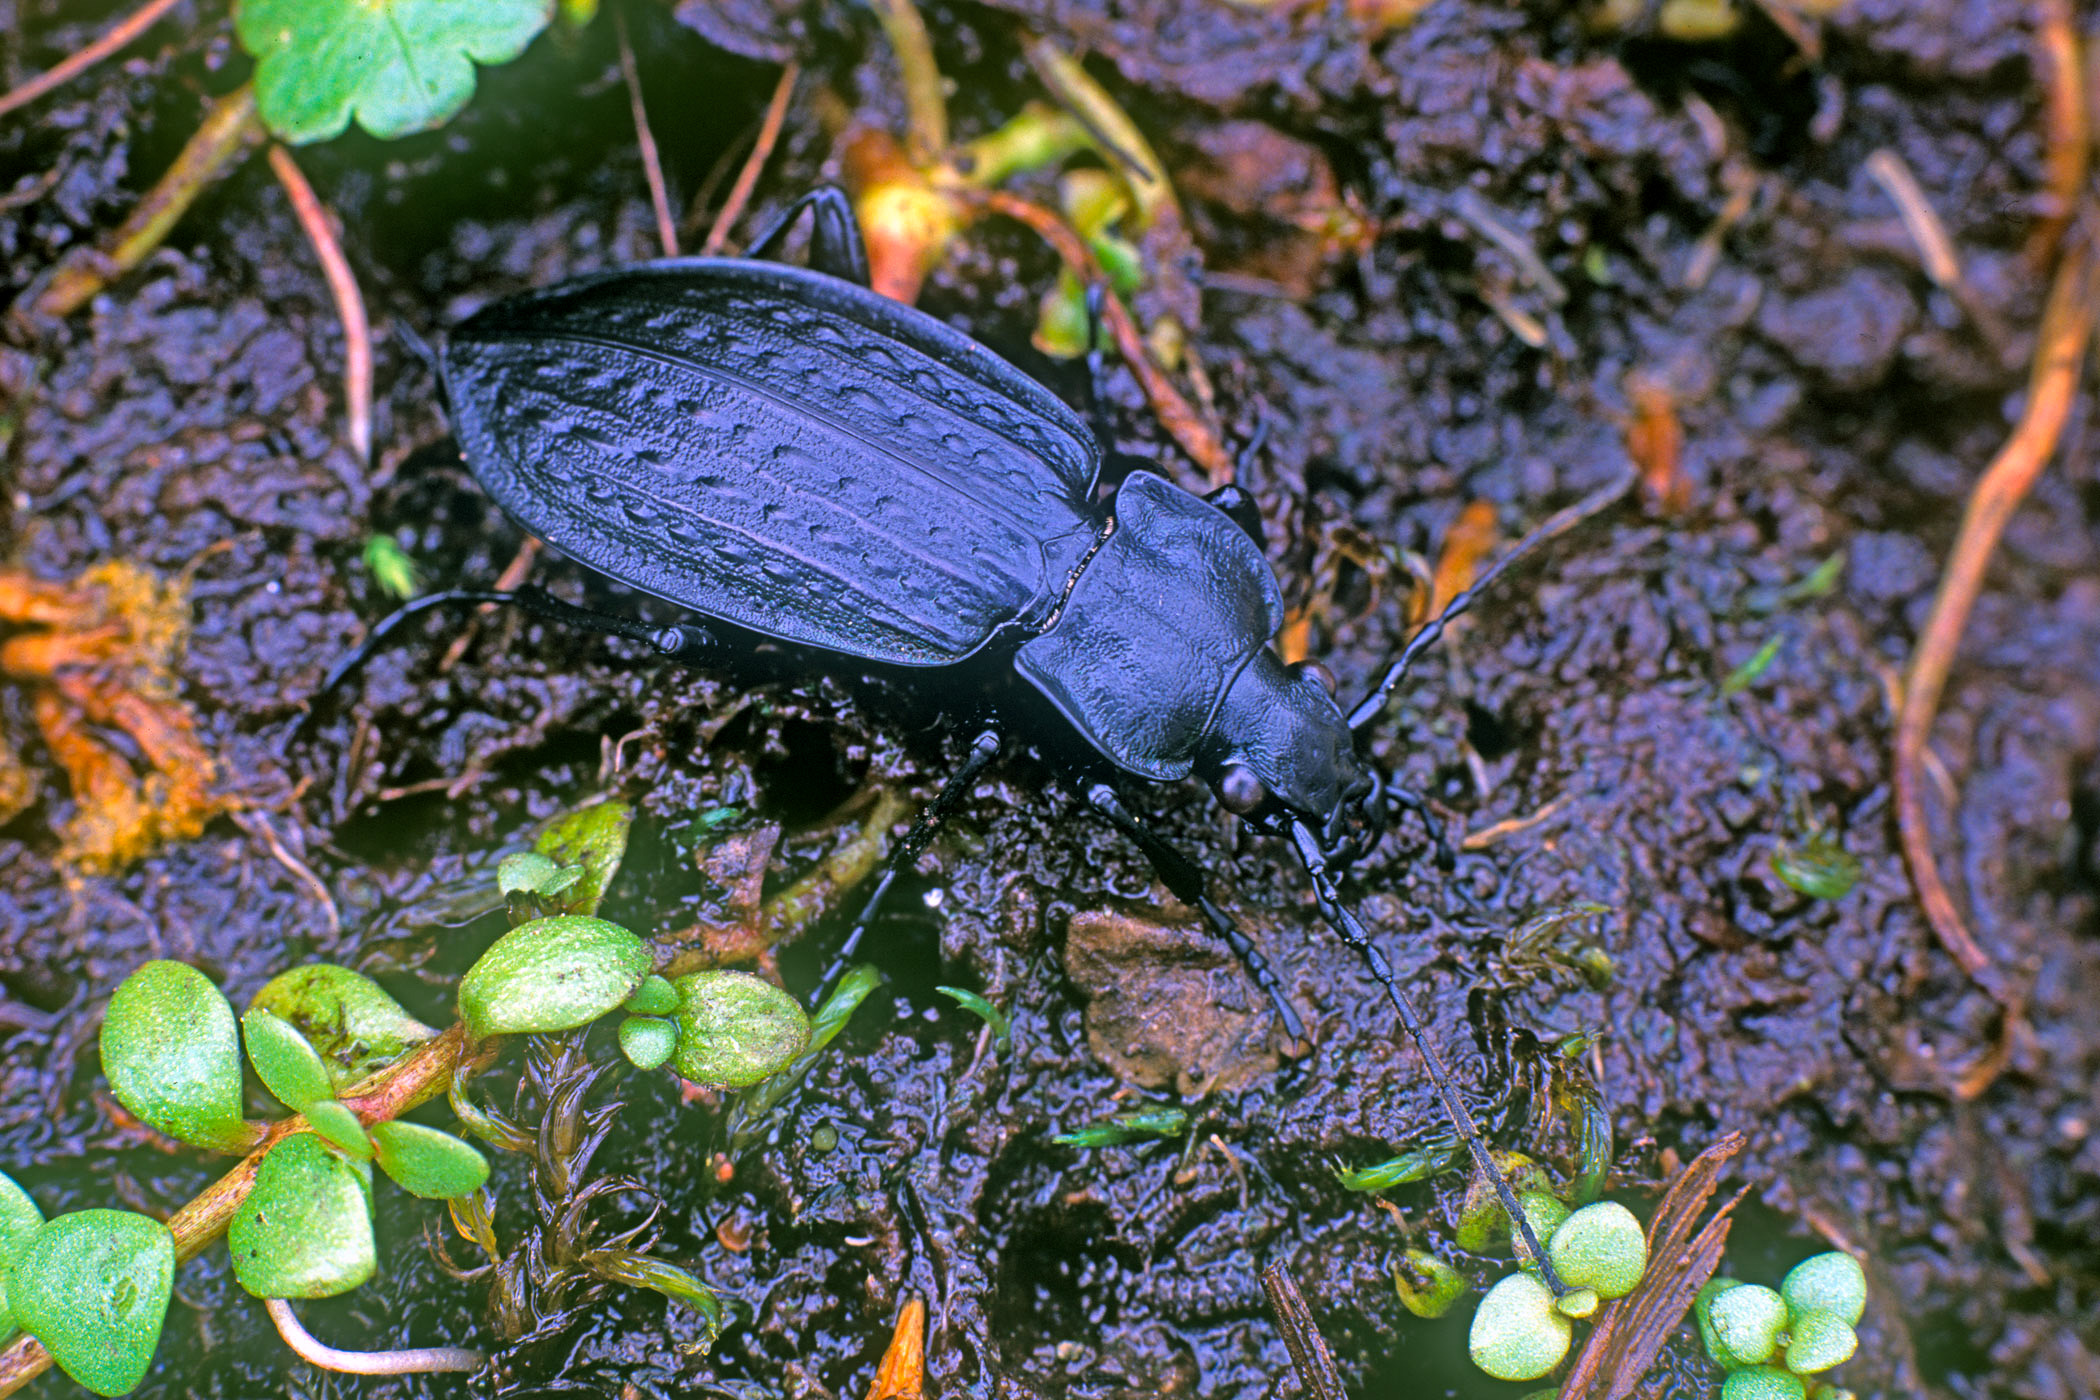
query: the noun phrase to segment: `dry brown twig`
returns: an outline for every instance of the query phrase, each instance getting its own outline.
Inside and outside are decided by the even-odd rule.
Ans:
[[[748,203],[781,133],[790,100],[801,70],[798,62],[790,61],[783,69],[771,97],[752,151],[745,161],[721,209],[714,218],[701,249],[702,256],[718,256],[726,249],[730,231]]]
[[[269,150],[270,162],[319,261],[343,327],[346,342],[344,377],[348,442],[361,467],[370,464],[371,432],[373,357],[367,311],[353,271],[341,245],[333,219],[316,194],[287,147],[274,143]]]
[[[1103,322],[1115,340],[1119,353],[1138,379],[1155,413],[1183,451],[1202,469],[1213,488],[1231,483],[1235,476],[1235,464],[1218,439],[1150,355],[1134,318],[1111,289],[1103,296]],[[1025,223],[1047,241],[1071,270],[1089,285],[1107,285],[1090,248],[1066,222],[1048,209],[1003,191],[991,190],[975,196],[985,209]]]
[[[660,243],[665,257],[677,257],[679,251],[676,225],[670,205],[658,147],[648,120],[635,58],[623,10],[615,4],[613,17],[623,81],[626,87]]]

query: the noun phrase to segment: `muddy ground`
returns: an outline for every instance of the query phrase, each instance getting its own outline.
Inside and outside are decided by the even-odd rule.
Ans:
[[[1896,849],[1890,800],[1891,700],[1969,489],[2017,414],[2044,279],[2023,256],[2046,175],[2032,12],[1997,0],[1861,0],[1829,24],[1812,63],[1761,17],[1712,45],[1587,30],[1569,11],[1444,0],[1382,39],[1316,7],[1294,19],[1188,0],[999,2],[927,9],[960,137],[982,132],[1040,92],[1017,47],[1029,27],[1077,46],[1185,181],[1208,288],[1195,338],[1232,444],[1270,429],[1249,471],[1287,598],[1300,602],[1338,530],[1433,560],[1465,503],[1491,501],[1509,533],[1624,470],[1634,375],[1666,389],[1684,426],[1684,508],[1629,503],[1509,582],[1398,702],[1375,748],[1460,833],[1535,816],[1439,877],[1414,826],[1357,867],[1360,896],[1501,1143],[1523,1142],[1531,1043],[1589,1030],[1619,1149],[1610,1190],[1645,1214],[1667,1169],[1735,1128],[1750,1134],[1729,1272],[1762,1281],[1832,1243],[1865,1252],[1876,1292],[1844,1382],[1862,1395],[2100,1395],[2100,1147],[2093,1138],[2100,979],[2100,469],[2083,409],[1992,568],[1934,737],[1955,801],[1938,848],[1980,939],[2030,998],[2030,1030],[1980,1097],[1953,1087],[1999,1044],[1997,1008],[1935,944]],[[783,884],[829,846],[825,814],[872,783],[935,784],[966,741],[926,699],[776,661],[754,679],[675,672],[628,648],[497,620],[441,675],[439,640],[390,651],[298,747],[280,737],[330,659],[388,606],[358,561],[369,533],[392,532],[438,583],[486,584],[522,540],[455,464],[431,376],[412,348],[494,295],[654,253],[648,196],[606,21],[575,38],[543,37],[445,131],[386,145],[356,134],[300,155],[334,210],[377,328],[376,466],[341,446],[341,326],[283,193],[259,158],[211,191],[150,262],[79,314],[2,348],[8,559],[53,581],[115,556],[197,576],[182,692],[243,796],[326,882],[342,926],[254,831],[223,821],[115,876],[70,877],[56,862],[64,783],[0,831],[0,1161],[52,1211],[107,1203],[166,1213],[220,1169],[113,1114],[92,1050],[102,1002],[142,958],[193,959],[240,1003],[276,969],[316,957],[381,969],[423,1015],[500,922],[434,922],[422,901],[546,817],[610,785],[640,805],[636,850],[608,911],[647,933],[681,927],[720,901],[692,854],[715,807],[787,829],[771,879]],[[1434,1137],[1441,1117],[1354,956],[1319,928],[1285,849],[1242,837],[1195,786],[1144,794],[1279,965],[1319,1048],[1280,1066],[1254,990],[1184,933],[1148,927],[1165,898],[1140,860],[1018,755],[978,787],[871,949],[891,979],[725,1186],[720,1113],[655,1077],[605,1078],[593,1093],[628,1104],[594,1162],[662,1199],[663,1243],[733,1301],[732,1325],[704,1358],[696,1319],[648,1293],[527,1297],[542,1334],[502,1354],[501,1394],[861,1395],[902,1295],[932,1300],[931,1384],[940,1394],[1258,1396],[1297,1385],[1258,1278],[1272,1261],[1292,1268],[1357,1395],[1518,1395],[1465,1364],[1464,1320],[1410,1317],[1387,1270],[1410,1239],[1447,1249],[1456,1176],[1392,1193],[1398,1216],[1338,1187],[1333,1171]],[[212,5],[182,4],[142,47],[0,125],[0,300],[117,224],[219,95],[249,71]],[[858,6],[709,9],[713,39],[784,43],[807,68],[744,234],[829,170],[821,95],[894,129],[904,110],[880,34]],[[185,1268],[147,1395],[458,1394],[457,1384],[328,1378],[289,1358],[217,1254]],[[778,70],[630,5],[653,125],[681,202],[755,125]],[[381,1280],[306,1317],[338,1346],[489,1341],[486,1282],[448,1278],[424,1242],[450,1233],[438,1208],[387,1198]],[[1015,225],[970,230],[921,300],[1076,399],[1083,378],[1028,349],[1034,307],[1056,264]],[[1899,153],[1950,232],[1999,347],[1925,275],[1867,156]],[[1353,692],[1403,635],[1402,597],[1350,574],[1312,641]],[[1381,225],[1361,255],[1324,259],[1262,213],[1278,181],[1325,174]],[[11,83],[98,33],[121,5],[0,0],[0,64]],[[1048,1139],[1120,1107],[1135,1075],[1192,1115],[1176,1141],[1081,1151]],[[1578,927],[1610,975],[1510,957],[1505,935],[1527,916],[1589,900],[1610,910]],[[1863,870],[1839,899],[1807,898],[1774,876],[1773,854],[1822,831]],[[1521,235],[1567,291],[1557,304],[1459,214],[1471,199]],[[933,989],[975,987],[1013,1014],[1012,1053],[980,1059],[978,1024]],[[1191,474],[1119,373],[1117,444]],[[1719,1375],[1685,1342],[1645,1393],[1712,1395]],[[514,1241],[537,1219],[519,1168],[498,1164],[499,1230]],[[1208,1033],[1193,1047],[1115,1018],[1137,1002]],[[624,600],[551,556],[534,577],[569,596]],[[18,689],[0,703],[30,763],[48,765]],[[1770,667],[1731,694],[1722,679],[1776,638]],[[1833,589],[1781,596],[1842,551]],[[1490,299],[1535,319],[1545,344],[1526,344]],[[794,950],[784,974],[806,990],[821,955]],[[1755,198],[1715,235],[1732,190],[1754,178]]]

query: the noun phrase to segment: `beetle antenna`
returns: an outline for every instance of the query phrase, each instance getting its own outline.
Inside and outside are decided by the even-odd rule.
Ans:
[[[1302,821],[1292,821],[1290,833],[1313,883],[1319,910],[1324,920],[1361,955],[1373,977],[1380,983],[1408,1035],[1428,1067],[1430,1078],[1450,1122],[1458,1131],[1476,1168],[1492,1185],[1520,1243],[1519,1254],[1528,1254],[1545,1284],[1557,1297],[1567,1292],[1523,1210],[1505,1173],[1491,1158],[1476,1121],[1452,1085],[1450,1076],[1408,999],[1400,991],[1392,967],[1352,910],[1343,903],[1328,868],[1328,859],[1314,832]]]
[[[1462,614],[1513,564],[1537,548],[1620,499],[1637,479],[1637,473],[1629,471],[1612,483],[1549,517],[1488,567],[1471,585],[1457,594],[1436,617],[1427,623],[1412,637],[1369,695],[1348,712],[1348,724],[1352,730],[1360,730],[1381,714],[1391,694],[1414,661],[1443,635],[1449,624]]]

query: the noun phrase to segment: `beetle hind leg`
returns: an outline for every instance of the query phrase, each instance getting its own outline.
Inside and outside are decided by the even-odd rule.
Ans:
[[[1213,935],[1225,943],[1253,981],[1269,998],[1287,1034],[1295,1041],[1306,1042],[1307,1032],[1274,967],[1240,927],[1208,897],[1203,872],[1191,861],[1163,841],[1132,814],[1109,783],[1096,781],[1081,786],[1085,801],[1138,846],[1173,896],[1199,911]]]
[[[997,729],[987,728],[976,737],[961,766],[945,781],[936,795],[921,811],[893,850],[846,938],[819,983],[817,1002],[819,1006],[846,968],[873,923],[898,876],[918,860],[962,795],[999,753],[1004,739]]]

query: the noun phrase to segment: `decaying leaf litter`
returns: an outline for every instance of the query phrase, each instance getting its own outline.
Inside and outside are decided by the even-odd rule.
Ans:
[[[1486,499],[1510,529],[1636,458],[1658,487],[1653,505],[1572,542],[1496,602],[1396,711],[1387,754],[1474,842],[1450,888],[1402,841],[1359,880],[1474,1080],[1506,1083],[1512,1033],[1591,1030],[1622,1153],[1613,1190],[1632,1199],[1731,1128],[1750,1131],[1727,1267],[1759,1277],[1831,1244],[1866,1252],[1878,1301],[1844,1381],[1858,1391],[2058,1395],[2094,1390],[2096,1361],[2068,1320],[2091,1312],[2093,1035],[2082,1029],[2100,839],[2100,614],[2081,370],[2071,370],[2060,447],[1995,554],[1921,757],[1940,873],[1996,975],[1981,989],[1935,943],[1900,857],[1891,797],[1896,705],[1965,498],[2018,419],[2052,268],[2084,245],[2060,52],[2089,22],[2054,9],[1864,3],[1823,24],[1815,62],[1761,18],[1716,47],[1448,4],[1382,36],[1314,14],[1027,6],[924,11],[956,141],[988,132],[1045,89],[1028,31],[1080,52],[1177,178],[1206,276],[1183,390],[1234,446],[1269,428],[1248,473],[1294,602],[1344,541],[1367,537],[1391,569],[1342,564],[1307,645],[1359,683],[1397,639],[1404,576],[1432,572],[1464,507]],[[726,805],[783,829],[770,879],[783,886],[858,826],[832,809],[943,772],[957,747],[885,695],[796,671],[741,689],[492,617],[450,671],[413,646],[379,664],[312,751],[283,760],[273,739],[330,654],[388,604],[356,563],[368,533],[388,531],[440,578],[494,579],[520,543],[448,460],[429,378],[406,345],[490,296],[659,248],[612,25],[491,70],[457,126],[388,146],[354,135],[297,157],[341,232],[375,328],[374,469],[345,444],[342,324],[306,233],[262,161],[210,188],[147,263],[63,324],[17,331],[1,353],[16,569],[52,584],[117,558],[191,583],[180,701],[279,845],[222,821],[112,877],[61,863],[70,796],[23,686],[0,702],[42,795],[6,828],[8,1084],[0,1147],[52,1210],[119,1201],[170,1210],[217,1172],[147,1148],[94,1097],[94,1008],[142,957],[191,957],[238,995],[297,952],[423,974],[434,999],[487,933],[421,922],[426,892],[608,778],[643,804],[643,846],[615,900],[636,928],[704,925],[727,896],[690,865],[695,829]],[[1431,1192],[1395,1193],[1401,1221],[1337,1187],[1332,1168],[1388,1158],[1437,1114],[1345,952],[1313,930],[1275,853],[1248,842],[1220,875],[1320,1028],[1310,1060],[1191,1075],[1187,1136],[1164,1146],[1071,1150],[1048,1138],[1125,1108],[1083,1011],[1150,986],[1146,960],[1089,961],[1135,983],[1066,982],[1068,932],[1158,918],[1136,853],[1071,817],[1025,760],[1002,767],[922,873],[939,906],[887,925],[889,985],[811,1076],[772,1150],[744,1156],[724,1190],[705,1130],[673,1137],[680,1104],[636,1104],[598,1156],[675,1203],[669,1243],[747,1310],[704,1362],[673,1349],[691,1322],[638,1294],[509,1359],[506,1385],[687,1388],[701,1375],[801,1394],[865,1390],[907,1297],[928,1298],[927,1383],[1081,1395],[1159,1388],[1259,1394],[1291,1369],[1259,1276],[1282,1259],[1358,1386],[1432,1377],[1474,1394],[1460,1326],[1412,1320],[1393,1297],[1388,1260],[1446,1229]],[[743,231],[825,173],[838,115],[902,136],[913,126],[883,32],[859,11],[682,6],[720,51],[650,6],[630,7],[636,78],[674,198],[757,131],[786,57],[803,63]],[[119,227],[245,64],[184,6],[134,50],[0,123],[0,185],[39,194],[0,211],[12,293]],[[921,301],[1019,358],[1058,263],[1029,232],[986,218],[952,243]],[[227,1277],[187,1270],[152,1387],[249,1394],[292,1367]],[[475,1341],[484,1291],[445,1280],[411,1237],[376,1290],[308,1319],[341,1344]],[[23,7],[8,31],[9,79],[48,68],[117,18]],[[1611,909],[1582,932],[1610,977],[1502,946],[1529,917],[1583,901]],[[1816,899],[1780,877],[1774,859],[1818,839],[1859,863],[1851,889]],[[1013,1053],[996,1056],[937,984],[973,986],[1013,1016]],[[1952,288],[1884,176],[1893,155],[1959,258]],[[1117,377],[1121,445],[1181,463],[1131,382]],[[1166,796],[1182,843],[1214,849],[1219,828],[1198,793]],[[1206,985],[1229,1010],[1259,1004],[1221,965]],[[1687,1348],[1649,1382],[1711,1384]],[[595,586],[546,559],[534,575],[562,589]]]

